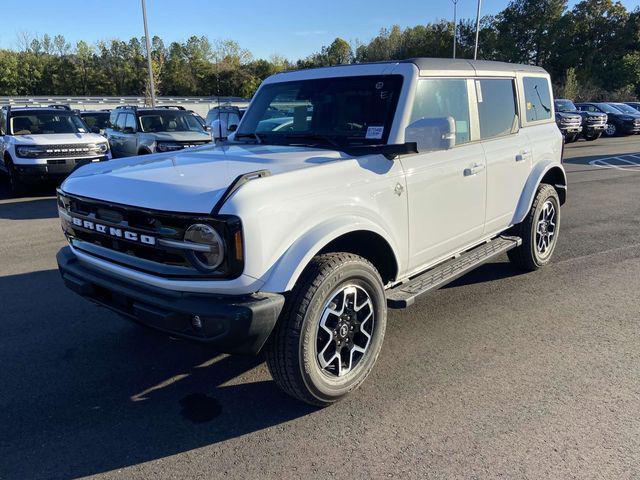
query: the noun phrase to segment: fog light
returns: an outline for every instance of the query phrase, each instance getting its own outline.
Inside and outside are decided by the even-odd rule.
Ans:
[[[195,316],[192,316],[192,325],[195,329],[199,330],[202,329],[202,322],[201,318],[197,315],[193,315]]]

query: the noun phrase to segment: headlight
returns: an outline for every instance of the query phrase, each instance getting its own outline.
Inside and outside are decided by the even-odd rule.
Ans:
[[[194,243],[208,247],[208,251],[193,250],[189,252],[189,258],[196,268],[201,271],[210,272],[214,270],[222,263],[224,256],[224,247],[222,239],[213,227],[205,224],[194,224],[187,228],[184,237],[185,241]]]
[[[44,149],[38,146],[19,146],[16,150],[18,156],[23,157],[36,157],[43,153]]]
[[[95,145],[95,151],[97,151],[99,153],[105,153],[109,151],[108,143],[104,142],[106,143],[100,143]]]
[[[177,150],[182,149],[182,147],[180,144],[169,142],[157,142],[156,147],[157,151],[162,152]]]

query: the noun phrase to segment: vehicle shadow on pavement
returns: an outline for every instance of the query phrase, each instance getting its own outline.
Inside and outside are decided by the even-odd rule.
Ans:
[[[55,198],[55,188],[49,186],[35,189],[28,195],[16,199],[9,190],[7,185],[0,176],[0,219],[15,220],[24,220],[54,218],[58,216]]]
[[[295,401],[280,391],[261,366],[262,358],[219,355],[203,346],[172,339],[124,320],[104,308],[100,308],[66,290],[56,269],[26,274],[0,277],[0,294],[4,300],[0,320],[0,363],[2,367],[2,388],[0,392],[0,478],[75,478],[129,466],[191,450],[267,428],[312,413],[315,409]]]
[[[54,218],[58,216],[57,204],[55,198],[48,198],[26,199],[22,198],[11,201],[0,203],[0,219],[13,220],[28,220]]]
[[[484,264],[456,280],[442,287],[444,289],[454,288],[469,285],[489,282],[522,275],[526,273],[518,269],[506,260],[505,262],[499,263],[493,262]]]

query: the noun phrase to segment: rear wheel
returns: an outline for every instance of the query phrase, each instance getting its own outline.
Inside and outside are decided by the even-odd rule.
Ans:
[[[366,379],[376,361],[382,345],[386,324],[386,302],[383,283],[375,267],[364,258],[348,253],[330,253],[315,257],[303,273],[288,297],[282,313],[266,349],[267,365],[276,383],[289,395],[312,405],[325,406],[336,402],[355,389]]]
[[[560,227],[560,204],[557,192],[551,185],[541,184],[529,212],[523,221],[514,227],[514,233],[522,238],[522,245],[509,251],[508,256],[511,262],[525,271],[534,271],[545,265],[550,261],[556,246]]]

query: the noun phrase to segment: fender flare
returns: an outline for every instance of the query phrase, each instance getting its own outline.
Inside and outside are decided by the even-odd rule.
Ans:
[[[562,182],[552,185],[557,189],[564,190],[566,196],[567,182],[567,176],[564,168],[558,161],[546,160],[536,164],[532,170],[526,182],[518,203],[512,222],[513,226],[523,221],[530,209],[536,194],[538,188],[543,178],[551,171],[555,169],[561,174]]]
[[[290,291],[297,281],[302,272],[313,258],[327,245],[332,241],[346,234],[361,231],[365,231],[377,234],[387,242],[394,254],[396,265],[402,265],[398,257],[398,250],[395,243],[383,228],[366,218],[349,215],[325,221],[317,225],[309,230],[292,244],[266,273],[264,277],[266,281],[260,291],[279,293]]]

